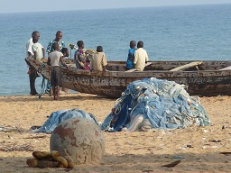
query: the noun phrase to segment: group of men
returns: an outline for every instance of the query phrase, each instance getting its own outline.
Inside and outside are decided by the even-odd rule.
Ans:
[[[32,34],[32,36],[28,41],[26,47],[26,51],[27,57],[31,57],[41,62],[47,62],[47,60],[45,56],[45,50],[43,46],[38,42],[40,37],[40,33],[38,31],[34,31]],[[59,66],[59,62],[52,60],[51,62],[52,57],[54,57],[54,55],[50,53],[55,52],[55,48],[56,50],[58,46],[58,53],[64,46],[65,48],[65,44],[62,40],[63,33],[60,31],[58,31],[57,30],[55,39],[49,42],[46,52],[48,53],[48,61],[49,65],[54,66]],[[30,94],[32,95],[36,95],[38,94],[35,87],[35,81],[38,76],[38,74],[36,70],[31,66],[29,66],[29,71],[28,71],[30,83]],[[60,79],[54,79],[53,77],[54,81],[48,82],[48,90],[50,84],[52,85],[55,83],[60,83]],[[59,58],[60,58],[63,56],[61,52],[60,51]],[[54,96],[55,96],[57,97],[58,96],[54,94]],[[55,92],[52,93],[57,93],[57,91]]]
[[[45,50],[43,46],[38,42],[41,34],[37,31],[32,32],[32,38],[30,38],[27,44],[26,49],[27,53],[27,57],[31,57],[41,62],[47,62],[47,64],[51,66],[51,82],[48,82],[47,90],[51,84],[54,97],[55,100],[57,100],[59,96],[59,86],[61,86],[61,74],[59,66],[61,64],[66,67],[67,67],[63,59],[66,54],[68,58],[68,50],[65,46],[65,44],[62,40],[63,34],[61,31],[57,31],[55,39],[49,42],[46,52],[48,53],[48,63],[45,57]],[[85,70],[106,71],[107,60],[102,46],[97,46],[96,53],[93,55],[91,63],[85,55],[84,46],[84,42],[81,40],[77,42],[78,48],[74,56],[74,60],[76,64],[76,68]],[[148,56],[146,50],[143,48],[144,44],[142,40],[137,43],[137,50],[136,47],[136,41],[132,40],[130,43],[130,47],[127,60],[126,66],[127,70],[132,69],[139,71],[143,71],[145,67],[145,64],[148,60]],[[29,71],[28,71],[30,83],[30,95],[36,95],[38,94],[35,87],[35,81],[38,76],[37,71],[33,67],[29,66]]]

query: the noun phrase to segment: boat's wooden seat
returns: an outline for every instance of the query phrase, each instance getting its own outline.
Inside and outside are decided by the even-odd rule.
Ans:
[[[67,64],[67,66],[73,68],[77,66],[74,64]]]
[[[218,70],[222,71],[231,70],[231,66],[226,67]]]
[[[127,72],[133,72],[137,70],[134,68],[132,69],[124,71]],[[145,64],[145,68],[146,67],[152,64],[152,62],[148,62]]]
[[[201,61],[195,61],[181,66],[176,67],[168,71],[176,72],[174,71],[181,71],[192,67],[196,67],[204,62]]]

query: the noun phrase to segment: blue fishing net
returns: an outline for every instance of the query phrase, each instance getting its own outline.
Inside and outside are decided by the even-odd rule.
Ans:
[[[52,133],[57,126],[62,122],[69,119],[74,118],[82,118],[90,120],[94,122],[98,125],[98,123],[94,116],[91,114],[78,109],[73,109],[69,110],[61,110],[51,113],[51,114],[48,120],[44,123],[42,127],[35,131],[37,133]]]
[[[131,121],[135,119],[136,116],[142,116],[143,120],[148,120],[152,128],[163,129],[168,129],[185,128],[192,125],[201,126],[206,126],[210,124],[209,118],[204,109],[197,100],[193,99],[185,90],[183,86],[178,84],[173,81],[170,81],[153,78],[146,78],[146,79],[135,81],[129,84],[127,88],[122,95],[118,100],[118,102],[104,121],[101,127],[102,130],[115,131],[119,131],[125,127],[129,129],[131,125]]]

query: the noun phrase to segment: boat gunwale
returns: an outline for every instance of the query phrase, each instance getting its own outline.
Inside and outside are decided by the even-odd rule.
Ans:
[[[77,69],[74,67],[70,67],[72,68],[68,69],[64,67],[60,67],[64,73],[64,74],[73,75],[95,76],[98,77],[126,77],[133,78],[145,76],[144,77],[152,77],[158,76],[161,74],[163,74],[169,77],[187,77],[188,75],[201,76],[205,76],[203,77],[210,76],[231,76],[231,70],[206,70],[186,71],[176,71],[162,70],[158,70],[138,71],[129,72],[123,71],[115,71],[113,70],[100,72],[98,71],[89,71]],[[32,59],[38,69],[36,70],[40,71],[39,68],[49,68],[49,67],[46,63],[45,66],[42,66],[40,62],[33,59]],[[209,61],[211,62],[215,62],[230,63],[231,65],[231,61]],[[163,62],[177,62],[175,61],[160,61]],[[26,57],[26,62],[29,61]],[[152,61],[155,62],[161,62],[159,61]],[[117,62],[121,62],[123,61],[119,61]],[[185,61],[183,62],[187,62],[189,61]],[[182,62],[184,61],[179,61]]]
[[[161,70],[145,71],[140,72],[140,71],[129,72],[123,71],[111,71],[99,72],[79,70],[70,70],[63,68],[62,68],[64,72],[76,74],[90,76],[94,75],[95,76],[103,76],[108,77],[106,76],[119,77],[133,77],[136,75],[134,74],[139,74],[139,77],[143,75],[142,74],[147,76],[148,75],[154,75],[154,76],[159,74],[174,75],[184,75],[195,74],[193,75],[199,74],[197,75],[203,74],[203,76],[211,76],[211,74],[214,74],[215,77],[217,75],[222,76],[219,74],[223,74],[223,76],[227,76],[224,74],[230,75],[231,77],[231,70],[223,70],[225,71],[217,70],[206,70],[188,71],[179,71],[173,72],[165,70]]]

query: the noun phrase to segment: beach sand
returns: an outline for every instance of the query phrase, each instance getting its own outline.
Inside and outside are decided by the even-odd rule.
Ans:
[[[105,132],[106,151],[101,163],[97,165],[78,166],[68,172],[101,172],[99,173],[114,172],[134,173],[167,172],[230,172],[231,168],[231,155],[224,155],[219,152],[231,152],[231,97],[227,96],[218,96],[214,97],[201,97],[200,101],[206,110],[211,120],[211,126],[203,127],[192,127],[185,129],[181,129],[165,131],[161,130],[156,130],[149,132],[121,132],[111,133]],[[0,115],[1,119],[0,126],[6,126],[13,129],[8,132],[0,131],[0,172],[63,172],[69,170],[61,169],[47,168],[43,169],[37,168],[29,168],[26,164],[26,160],[30,157],[33,150],[49,151],[49,146],[50,134],[34,134],[28,131],[30,127],[36,125],[40,126],[46,121],[48,116],[54,111],[66,109],[78,108],[94,114],[99,121],[103,121],[110,111],[114,104],[115,100],[105,98],[93,95],[81,94],[69,94],[61,97],[60,101],[53,101],[52,97],[46,96],[39,100],[36,96],[4,96],[0,97]],[[177,160],[182,160],[177,166],[171,168],[163,167],[162,166]]]

